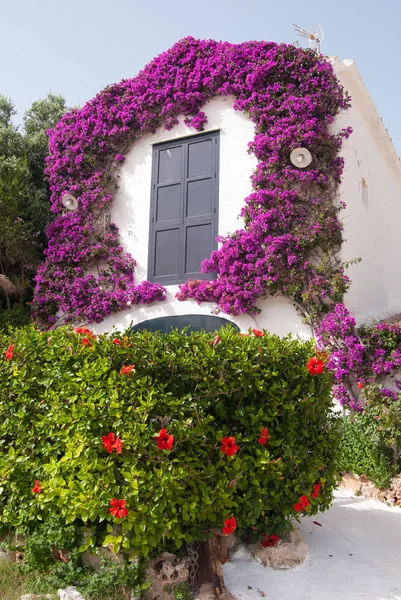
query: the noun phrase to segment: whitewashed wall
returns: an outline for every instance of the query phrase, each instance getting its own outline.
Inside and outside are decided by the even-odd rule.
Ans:
[[[338,62],[332,59],[340,80],[353,97],[353,107],[338,119],[336,127],[352,126],[355,132],[343,149],[346,166],[341,194],[348,207],[343,213],[346,241],[342,253],[344,261],[361,255],[364,261],[348,272],[354,283],[346,300],[349,307],[359,320],[401,312],[401,266],[399,226],[401,215],[401,172],[399,161],[355,66],[351,61]],[[152,156],[152,145],[158,143],[194,134],[182,120],[170,132],[161,128],[154,134],[147,134],[134,144],[121,168],[118,191],[112,204],[111,221],[119,225],[123,246],[137,261],[136,279],[138,283],[147,279]],[[247,153],[247,144],[254,138],[253,123],[243,114],[232,109],[234,97],[216,97],[209,102],[204,109],[208,117],[207,131],[220,130],[220,140],[219,234],[223,235],[243,227],[238,216],[246,197],[251,191],[250,177],[257,161]],[[211,314],[215,304],[204,303],[198,306],[194,301],[179,302],[174,298],[179,286],[167,286],[167,301],[146,306],[134,306],[107,318],[94,329],[99,333],[113,329],[124,330],[131,324],[166,315],[187,314]],[[245,331],[250,327],[263,328],[281,335],[291,332],[306,337],[310,333],[287,298],[270,298],[259,303],[262,313],[256,317],[220,315],[235,322]]]
[[[346,261],[362,256],[362,262],[350,268],[347,274],[351,277],[352,285],[345,301],[360,323],[384,319],[401,312],[401,162],[355,64],[352,60],[335,61],[335,67],[341,83],[352,97],[352,108],[340,115],[336,127],[352,126],[353,135],[345,142],[342,153],[345,160],[345,170],[340,194],[348,207],[341,214],[345,227],[345,242],[342,249],[342,259]]]
[[[152,157],[152,145],[158,143],[195,134],[196,133],[185,125],[182,117],[179,124],[169,131],[160,128],[155,134],[147,134],[135,143],[127,155],[120,172],[119,187],[112,204],[111,219],[120,229],[121,239],[125,249],[137,260],[136,279],[138,283],[147,279]],[[216,97],[206,104],[204,110],[208,117],[208,123],[205,131],[220,130],[219,225],[219,235],[223,235],[243,227],[242,219],[238,216],[244,204],[244,198],[252,192],[250,177],[256,165],[256,159],[248,154],[247,146],[254,136],[253,124],[245,115],[233,109],[234,97]],[[215,307],[213,303],[203,303],[199,305],[194,301],[179,302],[174,298],[179,286],[167,286],[167,300],[147,306],[135,306],[107,318],[94,328],[98,332],[110,331],[114,327],[119,330],[125,330],[131,323],[135,324],[144,320],[169,315],[196,314],[210,314]],[[246,315],[236,317],[219,315],[238,324],[241,329],[246,330],[250,327],[257,328],[265,328],[275,333],[283,335],[292,331],[310,335],[291,304],[286,298],[276,298],[260,304],[263,309],[263,313],[254,318]]]

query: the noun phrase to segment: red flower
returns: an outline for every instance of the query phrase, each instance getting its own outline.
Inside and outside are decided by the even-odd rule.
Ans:
[[[280,540],[279,536],[272,534],[268,536],[267,536],[265,532],[263,535],[263,539],[261,543],[262,547],[270,547],[275,546],[275,544]]]
[[[110,432],[107,436],[102,436],[102,445],[105,450],[109,453],[112,453],[115,441],[115,437],[114,433]]]
[[[363,389],[364,387],[362,383],[363,382],[358,382],[358,383],[357,385],[359,389]]]
[[[260,436],[258,439],[258,443],[264,446],[270,438],[269,434],[268,433],[268,429],[264,427],[262,427],[261,431]]]
[[[221,337],[218,335],[217,335],[214,340],[213,343],[214,347],[215,346],[221,341]]]
[[[122,345],[122,341],[117,338],[116,338],[114,339],[113,339],[112,343],[115,345]]]
[[[313,358],[310,358],[306,365],[307,368],[310,374],[313,375],[321,374],[323,370],[324,366],[324,361],[316,357],[311,357]]]
[[[235,517],[227,518],[224,522],[224,526],[222,529],[223,534],[227,535],[231,535],[236,530],[237,526]]]
[[[6,360],[9,361],[13,358],[13,353],[14,347],[13,345],[9,345],[8,349],[4,352]]]
[[[74,329],[74,332],[80,335],[84,335],[93,339],[96,339],[97,336],[89,329],[86,327],[78,327]]]
[[[32,492],[37,494],[41,493],[42,489],[40,485],[40,484],[39,480],[35,480],[35,484],[33,488],[32,487]]]
[[[298,503],[294,504],[294,507],[295,511],[299,512],[305,510],[305,508],[309,505],[309,501],[307,497],[304,495],[302,496],[301,496]]]
[[[115,498],[113,498],[110,502],[111,508],[109,508],[109,512],[115,517],[119,519],[120,519],[127,516],[128,515],[128,511],[126,507],[126,501],[122,499],[119,500]]]
[[[122,441],[120,437],[118,435],[117,437],[114,446],[114,447],[116,450],[117,454],[121,454],[122,452]]]
[[[84,337],[82,340],[82,344],[83,346],[87,346],[87,345],[91,346],[91,342],[89,338],[88,337]]]
[[[161,429],[159,433],[155,438],[157,445],[159,449],[164,449],[169,450],[172,448],[174,441],[174,437],[168,433],[166,429]]]
[[[318,483],[314,485],[314,490],[311,495],[312,498],[317,498],[319,495],[320,489],[322,484]]]
[[[239,449],[238,445],[235,444],[235,438],[233,437],[223,437],[221,441],[221,451],[228,456],[231,456],[235,454]]]
[[[125,366],[122,366],[121,371],[120,369],[120,374],[124,375],[128,375],[133,371],[135,371],[135,365],[129,365]]]
[[[253,334],[257,337],[264,337],[264,332],[260,330],[256,329],[253,329],[251,330]]]
[[[115,438],[115,434],[111,432],[106,436],[102,436],[102,445],[105,450],[109,453],[112,453],[113,449],[116,449],[117,453],[117,454],[121,454],[122,450],[122,441],[118,435],[116,439]]]

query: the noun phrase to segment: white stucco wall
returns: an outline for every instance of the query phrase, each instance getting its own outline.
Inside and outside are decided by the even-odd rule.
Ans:
[[[118,190],[113,201],[110,218],[119,227],[123,246],[137,260],[136,283],[147,279],[151,188],[152,146],[154,144],[192,135],[196,132],[185,125],[182,117],[179,124],[168,132],[161,127],[155,134],[147,134],[137,141],[128,153],[120,171]],[[206,104],[204,109],[209,121],[204,131],[220,130],[219,213],[219,235],[224,235],[243,227],[242,220],[238,216],[244,204],[244,198],[252,192],[250,177],[256,165],[256,159],[248,154],[247,146],[254,136],[253,123],[243,114],[233,109],[234,97],[216,97]],[[209,303],[199,305],[194,301],[179,302],[174,298],[179,286],[167,286],[167,301],[145,306],[134,306],[126,310],[108,317],[94,328],[98,333],[110,330],[114,327],[119,330],[124,330],[130,325],[149,319],[167,315],[186,314],[211,314],[216,305]],[[249,328],[264,328],[281,335],[294,332],[309,336],[309,331],[303,324],[295,309],[286,298],[276,298],[260,302],[262,313],[254,317],[247,316],[233,317],[229,315],[219,315],[237,323],[243,331]]]
[[[345,261],[361,256],[364,262],[350,268],[348,273],[353,282],[346,303],[359,321],[384,318],[401,311],[401,237],[398,232],[401,215],[401,169],[399,160],[368,93],[353,62],[332,60],[340,81],[352,96],[352,108],[341,115],[336,122],[336,129],[351,126],[355,132],[344,145],[345,171],[340,193],[348,207],[341,215],[345,225],[345,241],[341,258]],[[135,143],[129,152],[120,172],[119,185],[111,210],[111,221],[119,225],[123,246],[137,260],[136,279],[138,283],[147,279],[152,157],[152,145],[158,143],[195,134],[181,120],[170,132],[161,128],[154,134],[147,134]],[[215,97],[204,108],[208,118],[207,131],[220,130],[219,234],[224,235],[242,227],[241,221],[238,217],[246,196],[251,192],[250,176],[256,164],[255,158],[247,153],[247,145],[254,137],[253,123],[243,114],[232,109],[234,97]],[[167,286],[167,301],[147,306],[134,306],[107,318],[94,328],[98,332],[109,331],[114,327],[120,330],[147,319],[168,315],[183,314],[211,314],[215,304],[204,303],[198,306],[194,301],[179,302],[174,298],[179,286]],[[292,304],[285,298],[270,298],[260,302],[261,314],[254,317],[221,315],[235,322],[245,331],[250,327],[264,328],[281,336],[290,332],[304,336],[310,335]]]
[[[344,144],[342,155],[346,161],[340,196],[348,206],[341,214],[345,227],[345,241],[341,251],[342,260],[347,261],[360,256],[363,262],[349,268],[347,272],[353,282],[345,302],[360,323],[384,319],[401,312],[401,163],[356,66],[351,60],[335,61],[334,65],[340,81],[352,98],[352,108],[341,114],[336,124],[337,128],[349,126],[353,127],[353,134]]]

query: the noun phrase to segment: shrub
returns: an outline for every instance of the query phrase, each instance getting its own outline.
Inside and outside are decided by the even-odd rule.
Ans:
[[[283,534],[292,519],[329,507],[336,478],[337,427],[331,412],[330,376],[325,372],[311,376],[305,365],[314,352],[313,343],[260,333],[241,336],[230,328],[222,329],[219,335],[201,333],[161,335],[144,331],[115,339],[109,334],[96,339],[83,327],[77,331],[61,328],[46,334],[29,327],[0,335],[0,347],[10,351],[0,357],[0,471],[1,491],[0,522],[4,528],[31,528],[56,516],[64,523],[91,529],[79,550],[112,544],[115,551],[122,548],[130,555],[145,556],[167,543],[178,549],[185,543],[206,538],[212,529],[221,530],[227,520],[234,516],[240,535],[261,540],[264,534]]]
[[[392,461],[390,451],[383,439],[383,432],[379,432],[380,422],[370,410],[365,410],[362,414],[356,413],[350,414],[344,417],[341,430],[340,442],[339,467],[342,471],[348,471],[360,475],[364,475],[370,479],[379,487],[385,488],[389,486],[390,480],[395,474],[397,470]]]
[[[27,577],[27,586],[29,590],[37,594],[45,594],[55,592],[60,588],[75,586],[88,599],[98,600],[103,597],[109,599],[115,595],[120,599],[131,597],[131,590],[135,590],[136,596],[140,596],[141,591],[145,586],[143,565],[135,561],[124,564],[118,564],[104,558],[99,569],[95,570],[83,564],[81,555],[78,550],[80,534],[79,528],[73,525],[66,526],[59,518],[51,517],[47,522],[41,523],[28,533],[24,550],[24,562],[21,570]],[[58,548],[63,548],[60,558]],[[29,574],[35,574],[35,577],[29,577]]]

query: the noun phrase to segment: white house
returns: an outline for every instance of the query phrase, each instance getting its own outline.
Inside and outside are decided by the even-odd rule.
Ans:
[[[193,176],[187,183],[193,206],[194,223],[201,226],[193,229],[198,247],[207,246],[211,236],[224,235],[241,227],[239,216],[245,198],[251,191],[250,176],[256,165],[256,159],[247,153],[247,145],[254,137],[254,125],[244,114],[233,109],[233,97],[214,97],[204,108],[208,121],[204,132],[194,135],[189,133],[182,116],[178,125],[168,132],[162,126],[153,134],[147,134],[133,144],[120,171],[119,184],[111,209],[111,220],[119,227],[124,248],[137,260],[136,281],[150,280],[159,281],[167,287],[167,300],[144,306],[136,306],[110,316],[93,328],[99,333],[115,329],[124,330],[131,324],[163,316],[196,314],[211,315],[214,306],[209,303],[198,304],[194,301],[179,302],[175,297],[181,279],[167,276],[171,255],[165,252],[160,256],[149,255],[150,235],[169,236],[168,232],[155,231],[153,197],[156,192],[164,195],[163,210],[170,211],[169,218],[174,217],[175,198],[180,192],[179,186],[167,186],[169,179],[180,177],[174,170],[180,169],[178,155],[183,143],[193,161]],[[335,123],[336,128],[352,126],[353,134],[344,144],[342,154],[345,160],[345,169],[340,194],[347,207],[341,214],[345,227],[341,259],[347,261],[361,256],[362,262],[350,267],[351,288],[344,301],[360,323],[384,319],[401,312],[401,237],[398,229],[401,219],[401,162],[354,62],[332,58],[333,65],[340,82],[352,97],[352,108],[342,113]],[[311,335],[295,308],[286,297],[267,298],[260,302],[261,313],[255,317],[222,315],[246,331],[249,327],[268,330],[278,334],[296,333],[305,336]],[[216,210],[216,217],[204,223],[196,217],[198,200],[206,195],[211,205],[209,212]],[[174,247],[174,252],[181,252],[176,240],[164,240],[163,247]],[[156,181],[151,170],[159,169],[162,174]],[[215,193],[218,193],[218,204],[213,208]],[[210,249],[205,249],[204,257],[208,256]],[[201,257],[193,256],[195,263]]]

